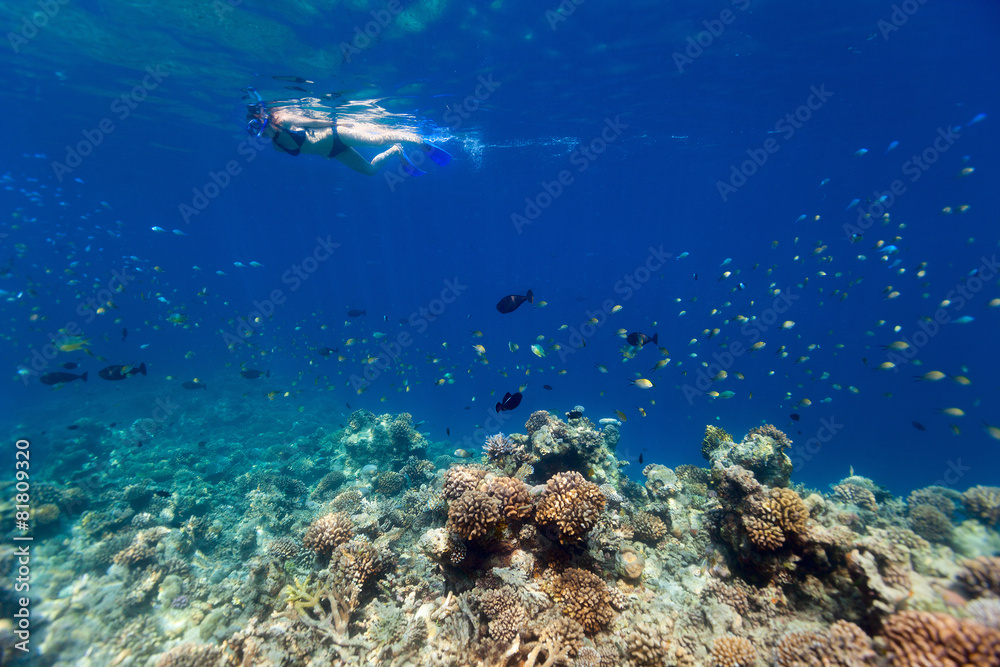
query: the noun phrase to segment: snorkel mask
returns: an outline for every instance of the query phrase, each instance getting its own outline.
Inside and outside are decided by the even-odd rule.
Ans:
[[[248,121],[245,129],[248,134],[259,137],[263,132],[267,126],[269,121],[266,104],[254,88],[250,87],[244,89],[244,99],[254,100],[252,104],[247,105],[248,115],[253,117]]]

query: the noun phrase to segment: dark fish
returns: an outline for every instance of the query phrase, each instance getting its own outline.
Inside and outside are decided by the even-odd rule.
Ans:
[[[352,317],[353,318],[366,315],[366,309],[362,310],[356,309],[352,309],[347,312],[348,317]]]
[[[78,364],[74,362],[67,362],[63,364],[62,363],[62,368],[71,370],[77,368]]]
[[[158,490],[154,492],[154,496],[155,495],[159,497],[169,497],[172,495],[171,492],[163,490]]]
[[[644,461],[643,455],[641,452],[638,459],[638,463],[641,465],[642,465]]]
[[[504,411],[509,411],[515,409],[520,403],[523,395],[519,392],[513,394],[506,392],[501,402],[497,402],[495,408],[497,413]]]
[[[206,445],[208,441],[206,440],[202,440],[198,442],[198,446],[200,447],[204,447],[204,445]]]
[[[70,382],[79,379],[87,382],[87,371],[80,375],[76,375],[71,373],[59,372],[44,373],[40,378],[40,382],[45,385],[56,385]]]
[[[299,86],[286,86],[285,88],[289,90],[291,90],[299,92],[309,92],[308,90]]]
[[[303,78],[298,76],[286,75],[272,75],[272,79],[279,81],[287,82],[292,83],[314,83],[314,82]]]
[[[577,419],[581,418],[584,414],[580,411],[574,410],[567,413],[567,417],[570,419]]]
[[[446,435],[449,436],[450,436],[450,427],[446,428]]]
[[[353,410],[353,409],[348,402],[345,402],[346,407],[349,409]]]
[[[533,304],[533,292],[529,289],[525,296],[517,295],[509,295],[502,298],[496,305],[497,310],[503,314],[511,313],[526,301]]]
[[[332,354],[336,354],[339,350],[337,349],[326,347],[322,347],[317,350],[317,353],[324,357],[328,357]]]
[[[187,381],[182,384],[182,388],[190,390],[207,389],[207,385],[205,383],[196,381]]]
[[[74,424],[67,426],[68,431],[69,430],[76,430],[80,427],[78,425]]]
[[[921,423],[916,421],[912,421],[911,423],[917,430],[922,431],[926,431],[926,427],[922,424]]]
[[[116,427],[117,423],[116,422],[112,422],[109,424],[109,428],[113,428]]]
[[[547,384],[545,384],[544,386],[543,384],[543,389],[548,390],[553,390],[553,387]]]
[[[789,415],[790,419],[797,422],[800,420],[800,415],[796,413],[793,413]]]
[[[695,273],[693,275],[694,280],[698,280],[698,275],[699,274]]]
[[[629,344],[634,347],[641,347],[648,343],[652,342],[654,345],[658,344],[658,334],[656,333],[651,337],[641,332],[632,332],[627,335],[626,339]]]
[[[124,342],[128,334],[127,329],[128,328],[123,328],[122,331],[122,342]]]
[[[103,379],[110,381],[118,381],[126,379],[129,375],[133,375],[139,373],[147,375],[146,365],[143,363],[136,367],[129,365],[115,365],[109,366],[99,371],[99,376]]]
[[[257,379],[263,376],[269,378],[270,376],[270,371],[262,372],[258,370],[254,369],[244,369],[240,371],[241,378],[250,379]]]

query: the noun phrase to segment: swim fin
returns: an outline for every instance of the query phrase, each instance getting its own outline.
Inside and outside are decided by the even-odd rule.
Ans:
[[[421,147],[433,161],[440,166],[444,166],[450,163],[452,159],[451,155],[442,149],[430,144],[425,143]]]
[[[409,176],[415,177],[425,175],[427,172],[421,170],[414,165],[404,153],[400,153],[400,159],[402,163],[402,170]]]

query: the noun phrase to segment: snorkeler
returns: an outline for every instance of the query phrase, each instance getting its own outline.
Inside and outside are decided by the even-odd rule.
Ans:
[[[247,88],[244,93],[255,102],[247,105],[247,133],[270,138],[276,149],[289,155],[314,154],[336,159],[357,172],[368,175],[376,175],[390,157],[397,155],[406,174],[417,177],[426,173],[415,166],[406,156],[402,144],[416,145],[432,160],[441,166],[451,162],[451,154],[428,143],[416,133],[384,127],[375,123],[356,122],[348,118],[313,118],[288,108],[275,107],[269,108],[254,88]],[[354,146],[382,146],[394,144],[369,161],[356,150]]]

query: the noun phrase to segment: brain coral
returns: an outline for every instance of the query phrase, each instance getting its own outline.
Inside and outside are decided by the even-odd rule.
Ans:
[[[309,526],[303,538],[303,544],[306,548],[326,556],[330,556],[336,548],[352,539],[353,535],[353,527],[350,519],[345,513],[330,513],[316,519]]]
[[[714,642],[711,654],[711,667],[752,667],[757,664],[757,653],[752,643],[747,638],[732,636],[718,637]]]
[[[1000,665],[1000,632],[969,621],[962,621],[943,613],[913,611],[904,611],[890,616],[883,625],[882,634],[886,641],[889,664],[895,667],[954,667]]]
[[[877,664],[877,656],[872,647],[871,639],[855,624],[842,620],[834,622],[827,633],[815,632],[792,632],[784,636],[775,649],[774,664],[778,667],[812,667],[816,665],[822,665],[826,667],[860,667]]]
[[[486,475],[486,471],[480,468],[476,468],[469,466],[456,466],[447,470],[444,475],[443,496],[449,500],[454,500],[459,498],[467,491],[475,488],[478,484]]]
[[[449,504],[447,529],[467,540],[471,540],[486,537],[494,533],[502,518],[502,503],[499,499],[481,491],[477,487],[467,491]]]
[[[992,596],[1000,598],[1000,557],[982,556],[971,560],[967,560],[963,563],[964,569],[956,577],[958,582],[975,598]]]
[[[966,510],[969,514],[978,518],[988,525],[993,526],[1000,525],[1000,487],[992,487],[979,485],[969,489],[962,494],[961,499]]]
[[[586,535],[597,522],[606,504],[606,499],[598,486],[584,479],[580,473],[572,471],[555,474],[548,481],[537,506],[536,517],[538,523],[553,529],[561,543],[574,542]]]
[[[559,577],[556,594],[562,605],[563,613],[578,622],[587,634],[593,634],[605,628],[614,616],[611,594],[604,582],[600,577],[588,571],[576,568],[571,568],[562,573]]]

